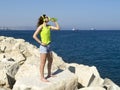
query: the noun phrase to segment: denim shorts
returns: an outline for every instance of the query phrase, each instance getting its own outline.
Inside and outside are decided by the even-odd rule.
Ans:
[[[46,46],[40,45],[40,53],[50,53],[52,51],[51,46],[50,44]]]

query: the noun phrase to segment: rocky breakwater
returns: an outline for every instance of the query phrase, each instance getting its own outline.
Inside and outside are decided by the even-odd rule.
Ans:
[[[61,57],[60,57],[55,53],[53,51],[53,59],[54,59],[52,67],[52,73],[57,76],[56,77],[52,77],[47,79],[51,82],[47,83],[43,82],[40,81],[39,69],[40,59],[39,49],[38,48],[22,39],[16,39],[11,37],[7,37],[1,36],[0,39],[0,90],[120,90],[120,87],[118,86],[113,82],[109,79],[102,79],[96,67],[94,66],[88,66],[80,64],[73,63],[69,63],[69,64],[63,61]],[[47,75],[47,66],[45,66],[45,75]]]

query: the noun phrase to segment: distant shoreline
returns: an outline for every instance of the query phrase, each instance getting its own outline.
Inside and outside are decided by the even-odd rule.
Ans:
[[[106,30],[108,29],[104,30],[78,30],[74,31],[69,29],[62,29],[62,31],[71,31],[75,32],[80,31],[120,31],[120,30],[113,30],[115,29],[111,30]],[[0,29],[0,31],[28,31],[26,30],[31,31],[35,31],[35,29],[10,29],[6,30]]]

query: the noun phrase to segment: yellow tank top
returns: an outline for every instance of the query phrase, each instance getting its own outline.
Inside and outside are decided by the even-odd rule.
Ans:
[[[50,30],[50,26],[43,26],[41,31],[40,34],[41,39],[42,43],[49,44],[51,41],[51,35]]]

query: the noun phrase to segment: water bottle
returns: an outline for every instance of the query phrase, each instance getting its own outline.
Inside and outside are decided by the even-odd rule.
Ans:
[[[57,20],[57,18],[52,18],[54,17],[48,19],[51,21],[54,22],[58,21]]]

